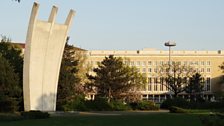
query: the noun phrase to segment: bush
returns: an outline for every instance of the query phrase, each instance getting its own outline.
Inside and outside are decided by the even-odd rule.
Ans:
[[[108,102],[107,103],[107,99],[102,97],[99,97],[93,100],[87,101],[85,101],[85,103],[86,108],[90,109],[88,110],[97,111],[107,111],[112,110],[112,109]]]
[[[189,102],[182,98],[176,97],[178,98],[169,99],[165,100],[161,105],[160,108],[167,109],[168,109],[173,106],[175,106],[185,108],[189,108]]]
[[[85,100],[83,96],[79,95],[81,96],[75,96],[71,101],[66,103],[63,107],[63,110],[68,111],[75,111],[73,110],[79,111],[77,110],[81,111],[85,111],[88,110],[85,104]]]
[[[128,104],[124,104],[123,102],[119,101],[113,101],[110,103],[108,104],[110,105],[112,110],[118,111],[122,111],[129,110],[131,109]]]
[[[160,107],[156,106],[154,102],[150,101],[138,101],[140,102],[136,102],[130,103],[131,108],[134,110],[158,110],[159,108]]]
[[[16,101],[11,98],[0,96],[0,112],[15,112],[17,109]]]
[[[169,109],[170,113],[187,113],[188,111],[182,108],[174,106],[171,106]]]
[[[161,105],[160,107],[164,109],[168,109],[172,106],[175,106],[187,109],[218,109],[223,108],[224,104],[224,102],[216,102],[200,101],[202,102],[196,101],[188,101],[182,98],[176,97],[178,98],[169,99],[165,100]]]
[[[22,119],[20,115],[11,113],[0,113],[0,121],[6,121],[6,122],[10,121],[14,121],[21,120]]]
[[[25,119],[40,119],[49,118],[50,115],[46,112],[36,111],[29,111],[27,112],[21,112],[21,116]]]

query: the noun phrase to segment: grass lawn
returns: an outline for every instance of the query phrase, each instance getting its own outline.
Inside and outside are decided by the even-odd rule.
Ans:
[[[69,116],[51,117],[47,119],[26,120],[10,121],[0,121],[0,126],[202,126],[201,121],[200,123],[199,115],[195,114],[181,114],[161,113],[147,113],[149,114],[145,114],[133,115],[134,114],[126,115],[117,115],[109,116],[89,115],[79,115]]]

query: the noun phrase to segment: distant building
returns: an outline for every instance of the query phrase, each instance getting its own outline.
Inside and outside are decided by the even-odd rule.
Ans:
[[[87,51],[88,58],[87,62],[93,66],[93,67],[97,67],[97,62],[101,62],[106,56],[113,55],[117,57],[127,58],[129,60],[124,60],[124,63],[133,66],[137,67],[140,73],[146,74],[147,79],[147,84],[144,90],[141,91],[142,95],[142,99],[148,100],[152,100],[158,102],[160,102],[170,96],[169,90],[163,85],[157,82],[160,78],[157,73],[158,71],[158,67],[163,64],[168,63],[169,57],[169,51],[158,50],[152,49],[144,49],[142,50],[133,51],[107,50],[95,50]],[[224,60],[224,50],[212,51],[187,51],[181,50],[183,51],[171,51],[171,57],[172,61],[178,62],[183,65],[189,65],[195,68],[196,71],[201,73],[203,77],[205,82],[203,95],[205,99],[211,100],[213,97],[213,93],[222,89],[220,82],[222,76],[222,72],[219,67]],[[185,93],[181,93],[182,97],[188,98],[189,96]]]

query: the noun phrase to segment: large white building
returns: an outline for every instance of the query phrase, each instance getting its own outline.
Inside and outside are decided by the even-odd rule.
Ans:
[[[88,57],[87,61],[92,67],[97,67],[97,62],[101,62],[106,56],[113,55],[116,57],[120,57],[128,59],[125,63],[138,68],[139,72],[145,74],[147,78],[147,84],[143,90],[141,91],[143,99],[152,100],[157,101],[155,102],[160,102],[170,96],[169,90],[162,84],[158,83],[161,78],[158,74],[158,68],[163,64],[169,62],[169,51],[151,49],[147,49],[132,51],[110,50],[95,50],[87,51],[87,55]],[[224,60],[224,50],[212,51],[188,51],[182,50],[180,51],[171,51],[171,60],[179,63],[183,65],[188,65],[193,67],[197,71],[201,73],[205,79],[204,90],[203,94],[205,98],[210,100],[212,97],[214,92],[221,90],[222,88],[220,83],[223,75],[219,67]],[[183,97],[190,97],[183,93],[182,94]]]

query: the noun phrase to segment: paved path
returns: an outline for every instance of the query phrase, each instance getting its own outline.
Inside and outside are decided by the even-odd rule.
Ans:
[[[141,115],[146,114],[161,113],[167,113],[170,111],[166,110],[161,110],[157,111],[96,111],[84,112],[78,111],[62,112],[58,112],[60,111],[54,112],[50,112],[48,113],[52,116],[79,116],[77,115],[86,116],[112,116],[127,115]]]

